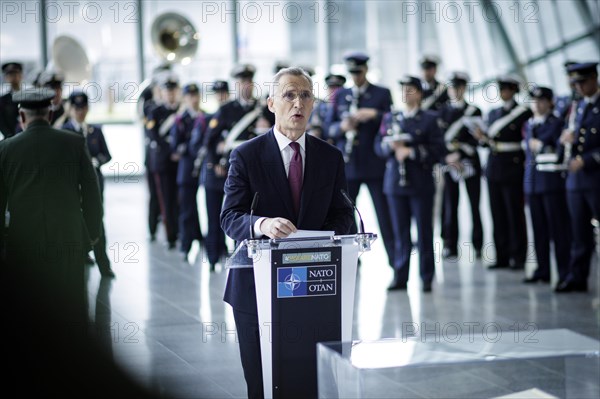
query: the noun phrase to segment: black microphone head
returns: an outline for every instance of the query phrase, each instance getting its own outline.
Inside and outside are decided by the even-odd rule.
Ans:
[[[259,196],[259,192],[256,192],[253,199],[251,206],[251,211],[254,211],[256,208],[258,202]]]
[[[347,192],[343,189],[341,189],[340,192],[342,195],[342,196],[347,203],[350,207],[355,208],[355,206],[353,202]]]

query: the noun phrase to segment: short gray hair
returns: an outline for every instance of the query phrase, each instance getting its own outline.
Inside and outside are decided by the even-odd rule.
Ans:
[[[313,81],[309,74],[303,69],[299,67],[287,67],[289,68],[284,68],[277,72],[272,79],[272,83],[269,88],[269,97],[274,97],[275,93],[277,87],[281,78],[286,75],[299,76],[303,76],[308,82],[310,86],[312,92],[313,85]]]
[[[50,108],[48,107],[44,107],[42,108],[33,109],[25,108],[20,108],[20,111],[24,113],[28,121],[42,119],[49,119]]]

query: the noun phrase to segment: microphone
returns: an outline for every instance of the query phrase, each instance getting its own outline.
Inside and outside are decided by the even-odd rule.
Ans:
[[[256,208],[258,201],[259,197],[259,193],[257,191],[254,195],[250,210],[250,221],[251,219],[250,228],[250,239],[253,240],[255,239],[254,232],[254,225],[252,222],[252,217]]]
[[[362,217],[358,209],[353,202],[347,192],[343,189],[340,190],[340,191],[344,199],[348,205],[356,211],[359,217],[360,222],[359,229],[359,234],[364,234],[364,225]]]

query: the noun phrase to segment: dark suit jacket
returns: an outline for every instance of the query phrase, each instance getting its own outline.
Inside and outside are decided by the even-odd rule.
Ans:
[[[298,218],[294,212],[288,182],[280,152],[273,130],[245,143],[233,151],[230,158],[230,167],[225,186],[225,199],[221,215],[221,225],[225,233],[237,242],[250,238],[250,229],[260,217],[283,217],[293,222],[298,229],[315,230],[333,230],[338,234],[347,234],[353,222],[353,211],[345,202],[340,193],[341,189],[346,189],[346,181],[342,153],[330,144],[309,135],[306,136],[306,155],[300,211]],[[253,269],[232,269],[229,273],[224,300],[240,311],[256,314],[256,299]],[[260,192],[260,197],[253,217],[248,215],[255,192]]]
[[[29,266],[50,271],[56,276],[70,273],[74,268],[83,272],[83,255],[90,248],[90,238],[99,238],[102,219],[102,208],[97,178],[89,156],[84,138],[74,133],[51,128],[48,122],[34,121],[24,132],[0,143],[0,219],[0,236],[6,236],[7,259],[9,264],[23,268]],[[4,210],[6,206],[10,214],[9,228],[4,232],[5,219]]]

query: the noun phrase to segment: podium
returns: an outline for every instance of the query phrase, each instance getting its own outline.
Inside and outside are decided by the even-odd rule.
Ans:
[[[253,268],[255,280],[260,336],[264,392],[266,398],[317,398],[317,342],[352,340],[353,313],[358,255],[371,249],[371,243],[378,237],[370,232],[355,235],[325,236],[305,238],[244,240],[225,264],[227,268]]]

